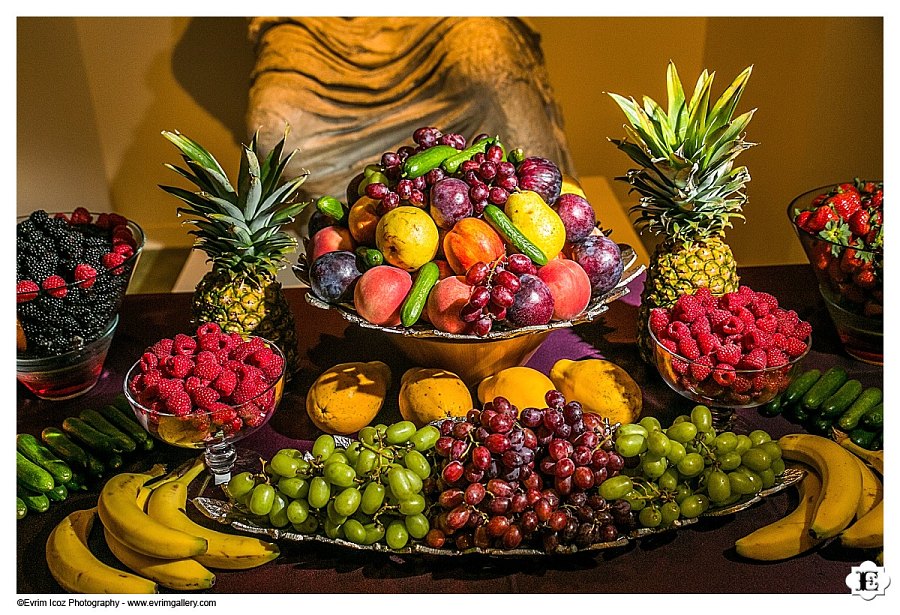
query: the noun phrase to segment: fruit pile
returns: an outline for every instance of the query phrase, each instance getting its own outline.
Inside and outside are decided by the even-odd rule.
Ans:
[[[434,127],[423,127],[413,133],[414,144],[385,154],[349,184],[346,207],[333,196],[321,197],[310,221],[307,254],[311,292],[324,302],[350,302],[361,317],[377,326],[412,326],[423,319],[442,332],[484,336],[496,326],[512,328],[573,319],[585,311],[592,297],[606,293],[618,283],[624,270],[619,247],[598,228],[594,210],[578,187],[564,180],[558,165],[542,157],[526,157],[521,150],[507,151],[497,138],[480,135],[469,141],[455,133],[444,134]]]
[[[693,294],[680,296],[671,308],[655,308],[650,312],[649,329],[661,347],[656,350],[656,362],[666,378],[681,388],[704,397],[741,405],[767,401],[788,387],[790,372],[796,360],[808,351],[812,326],[800,319],[795,311],[780,308],[775,297],[767,293],[754,291],[745,285],[736,291],[716,298],[708,289],[701,289]]]
[[[77,208],[69,216],[59,213],[50,216],[45,210],[38,210],[16,225],[16,285],[17,317],[24,333],[24,350],[29,357],[47,357],[76,349],[99,337],[118,310],[136,260],[137,242],[126,218],[114,213],[101,213],[95,217],[84,208]]]
[[[883,314],[883,257],[884,239],[883,216],[883,183],[856,180],[851,183],[843,183],[817,196],[806,209],[797,209],[792,213],[795,224],[804,232],[800,236],[812,264],[820,274],[820,279],[826,279],[836,302],[853,311],[872,318],[881,319]]]

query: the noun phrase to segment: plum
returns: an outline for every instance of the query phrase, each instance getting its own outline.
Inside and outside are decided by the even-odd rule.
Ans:
[[[442,229],[451,229],[459,220],[471,216],[473,212],[473,206],[469,197],[469,185],[461,179],[449,177],[440,180],[432,186],[430,194],[430,213],[436,224]]]
[[[562,221],[566,231],[566,240],[570,242],[578,242],[590,235],[596,225],[596,215],[592,206],[586,199],[579,195],[570,193],[560,195],[553,207]]]
[[[507,309],[506,318],[513,324],[518,326],[541,325],[549,323],[553,315],[554,309],[554,300],[550,290],[546,283],[537,276],[530,274],[524,274],[519,277],[520,287],[516,293],[513,304]]]
[[[337,225],[339,221],[336,220],[330,216],[318,210],[317,210],[312,213],[308,223],[308,234],[311,239],[318,231],[325,227]]]
[[[594,295],[605,293],[615,287],[621,278],[623,271],[623,265],[620,248],[616,242],[603,235],[592,235],[573,245],[571,252],[571,258],[583,268],[591,281],[592,291]]]
[[[362,274],[357,263],[357,257],[355,253],[347,250],[341,250],[326,253],[315,260],[310,268],[309,276],[311,289],[316,296],[329,303],[338,303],[352,298],[355,283]]]

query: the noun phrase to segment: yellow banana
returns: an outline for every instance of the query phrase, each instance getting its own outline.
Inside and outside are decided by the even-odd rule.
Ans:
[[[96,516],[96,508],[75,511],[62,520],[51,532],[46,545],[46,560],[53,578],[67,591],[76,593],[97,594],[120,594],[157,593],[158,585],[151,580],[111,567],[97,559],[88,548],[87,541]]]
[[[816,506],[821,496],[822,481],[815,472],[809,471],[798,485],[799,502],[797,508],[781,519],[737,540],[735,546],[737,553],[746,558],[762,561],[775,561],[787,559],[806,552],[823,542],[823,539],[814,538],[809,532],[816,510]]]
[[[125,545],[104,528],[104,535],[111,552],[119,561],[135,573],[154,581],[163,587],[175,590],[195,590],[211,588],[215,583],[216,578],[214,574],[198,562],[191,558],[177,559],[161,559],[144,555],[133,550]]]
[[[186,483],[180,479],[160,486],[153,491],[148,502],[148,514],[157,521],[171,528],[204,538],[208,545],[207,552],[193,557],[200,563],[211,568],[236,570],[252,568],[266,563],[278,557],[280,553],[278,546],[252,537],[224,533],[209,529],[194,522],[186,515],[187,491]]]
[[[840,431],[834,430],[834,440],[844,448],[860,458],[874,468],[877,472],[883,476],[884,472],[884,450],[871,451],[856,444],[851,440],[848,434]]]
[[[187,470],[177,469],[168,475],[150,484],[145,484],[140,487],[137,498],[137,506],[143,510],[146,510],[147,501],[153,489],[170,482],[174,480],[186,479],[188,483],[203,471],[204,465],[202,458],[198,458]]]
[[[883,485],[881,481],[868,465],[857,456],[852,455],[859,468],[862,481],[862,491],[860,499],[857,506],[855,517],[859,520],[874,508],[883,498]]]
[[[784,459],[799,461],[813,468],[822,480],[822,490],[810,528],[813,536],[817,538],[829,538],[837,535],[850,525],[855,515],[862,492],[862,479],[858,466],[850,453],[832,440],[827,438],[810,434],[788,434],[778,440]]]
[[[839,539],[842,546],[850,548],[879,548],[884,546],[884,527],[883,522],[884,504],[883,499],[870,511],[851,525],[840,534]]]
[[[207,543],[205,539],[169,527],[152,518],[139,507],[137,501],[139,490],[149,478],[147,474],[121,473],[110,478],[103,487],[99,497],[98,512],[103,525],[116,538],[128,547],[143,554],[163,559],[179,559],[202,554],[207,550]]]

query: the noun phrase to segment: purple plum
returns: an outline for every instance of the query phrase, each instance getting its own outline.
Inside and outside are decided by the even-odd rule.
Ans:
[[[562,221],[566,231],[566,240],[573,243],[580,241],[590,235],[596,224],[596,215],[592,206],[586,199],[579,195],[570,193],[560,195],[553,207]]]
[[[311,289],[316,296],[329,303],[338,303],[352,298],[355,283],[362,273],[358,267],[356,254],[350,251],[342,250],[327,253],[316,259],[310,268],[309,275]]]
[[[520,286],[515,295],[513,304],[507,309],[506,318],[515,325],[519,326],[540,325],[547,324],[551,320],[554,310],[554,301],[550,289],[537,275],[524,274],[519,277]]]
[[[571,251],[571,258],[583,268],[591,281],[592,291],[594,295],[606,293],[617,285],[623,273],[623,265],[620,248],[616,242],[603,235],[592,235],[574,244]]]
[[[473,212],[473,206],[469,197],[469,185],[463,180],[451,177],[439,180],[431,187],[430,196],[430,213],[436,224],[441,228],[450,230],[461,219],[471,216]]]

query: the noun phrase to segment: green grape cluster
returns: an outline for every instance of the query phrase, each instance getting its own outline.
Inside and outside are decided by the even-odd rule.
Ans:
[[[418,429],[410,420],[388,425],[367,426],[359,432],[359,438],[345,447],[338,446],[333,436],[326,434],[316,438],[309,457],[295,449],[280,449],[264,466],[262,473],[243,472],[232,477],[227,486],[228,495],[240,506],[259,521],[277,528],[290,528],[302,534],[322,533],[333,539],[341,538],[356,544],[367,545],[383,542],[393,549],[402,549],[413,539],[423,539],[430,529],[426,483],[431,478],[433,463],[432,449],[440,436],[439,430],[430,424]]]
[[[625,500],[641,526],[651,528],[670,526],[676,520],[698,517],[711,507],[727,506],[772,486],[785,469],[780,447],[765,431],[756,430],[747,435],[727,431],[716,434],[712,426],[712,416],[708,407],[699,404],[687,415],[678,416],[668,428],[663,428],[655,417],[644,417],[639,423],[620,426],[615,435],[615,449],[626,461],[626,467],[620,475],[606,480],[599,487],[599,494],[606,500]]]

